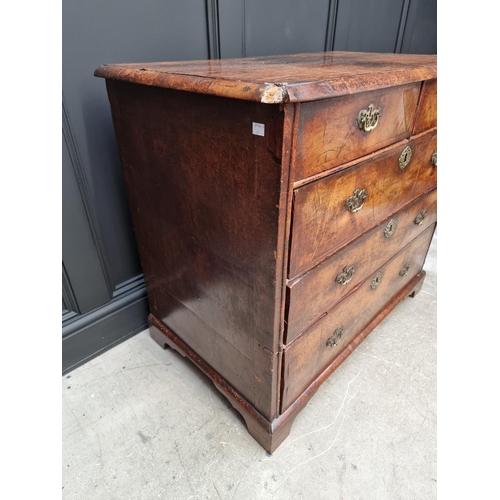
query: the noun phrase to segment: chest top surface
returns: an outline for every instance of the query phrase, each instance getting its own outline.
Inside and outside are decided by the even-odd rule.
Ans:
[[[128,63],[99,66],[94,75],[103,78],[160,87],[266,103],[305,102],[351,94],[436,78],[437,72],[437,57],[433,55],[420,55],[343,52],[315,53],[233,59],[172,62]]]

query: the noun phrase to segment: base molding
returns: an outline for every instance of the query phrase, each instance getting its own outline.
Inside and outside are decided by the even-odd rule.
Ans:
[[[140,288],[119,297],[99,308],[71,322],[63,327],[62,352],[62,371],[64,375],[111,348],[147,328],[147,322],[148,306],[145,288],[143,284]]]
[[[189,359],[203,372],[211,379],[215,386],[228,400],[235,410],[239,412],[244,419],[249,433],[268,453],[272,454],[287,437],[296,417],[320,386],[340,365],[354,350],[396,306],[401,301],[408,296],[414,297],[420,290],[426,273],[423,271],[416,276],[386,304],[382,310],[363,328],[334,360],[289,407],[286,411],[271,422],[263,416],[242,396],[232,387],[210,366],[162,322],[153,315],[149,314],[148,321],[151,337],[163,348],[170,347]]]

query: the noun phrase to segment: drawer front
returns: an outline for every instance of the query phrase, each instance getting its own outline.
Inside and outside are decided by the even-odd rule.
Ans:
[[[421,96],[416,116],[413,135],[415,135],[437,126],[437,80],[435,79],[424,82]]]
[[[324,317],[291,344],[285,348],[283,360],[283,375],[282,412],[290,405],[344,349],[384,306],[396,294],[421,271],[428,249],[435,225],[432,225],[365,281],[354,291],[346,297]],[[377,283],[376,277],[379,272],[381,276]]]
[[[391,88],[326,100],[304,103],[300,104],[298,132],[296,139],[296,146],[292,163],[294,171],[294,180],[297,181],[350,161],[409,137],[414,120],[421,84],[416,83]],[[374,125],[373,129],[369,130]]]
[[[404,143],[376,157],[295,190],[294,199],[289,271],[289,279],[293,278],[304,273],[344,246],[374,227],[378,225],[412,201],[436,187],[437,169],[430,158],[436,150],[436,132],[434,131],[408,143]],[[404,155],[407,147],[411,148],[411,159],[406,167],[400,168],[400,160],[409,157]]]
[[[415,238],[425,229],[436,222],[437,213],[437,191],[434,189],[373,229],[301,277],[289,283],[287,293],[287,316],[286,343],[290,342],[310,325],[386,262],[388,257],[395,254]]]

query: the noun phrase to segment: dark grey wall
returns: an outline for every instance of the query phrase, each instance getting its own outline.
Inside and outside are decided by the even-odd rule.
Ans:
[[[239,57],[333,50],[422,53],[436,53],[436,0],[148,0],[89,0],[82,2],[63,0],[63,270],[63,372],[68,371],[145,327],[147,308],[143,281],[137,255],[123,180],[120,168],[104,81],[93,77],[94,68],[106,63]]]
[[[63,317],[63,371],[68,371],[146,326],[147,307],[143,282],[134,239],[124,185],[118,158],[109,106],[104,81],[93,76],[94,70],[103,63],[185,59],[206,59],[208,55],[206,0],[141,0],[89,0],[82,2],[63,0]]]
[[[436,53],[436,0],[278,0],[218,0],[221,57],[245,57],[331,50],[377,52]]]

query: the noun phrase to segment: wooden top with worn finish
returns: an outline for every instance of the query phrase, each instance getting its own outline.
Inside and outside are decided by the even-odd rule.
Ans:
[[[232,59],[174,62],[167,62],[103,65],[95,71],[95,76],[134,83],[266,103],[299,102],[323,99],[436,78],[437,74],[437,57],[433,55],[421,55],[342,52],[324,52],[319,53]]]

